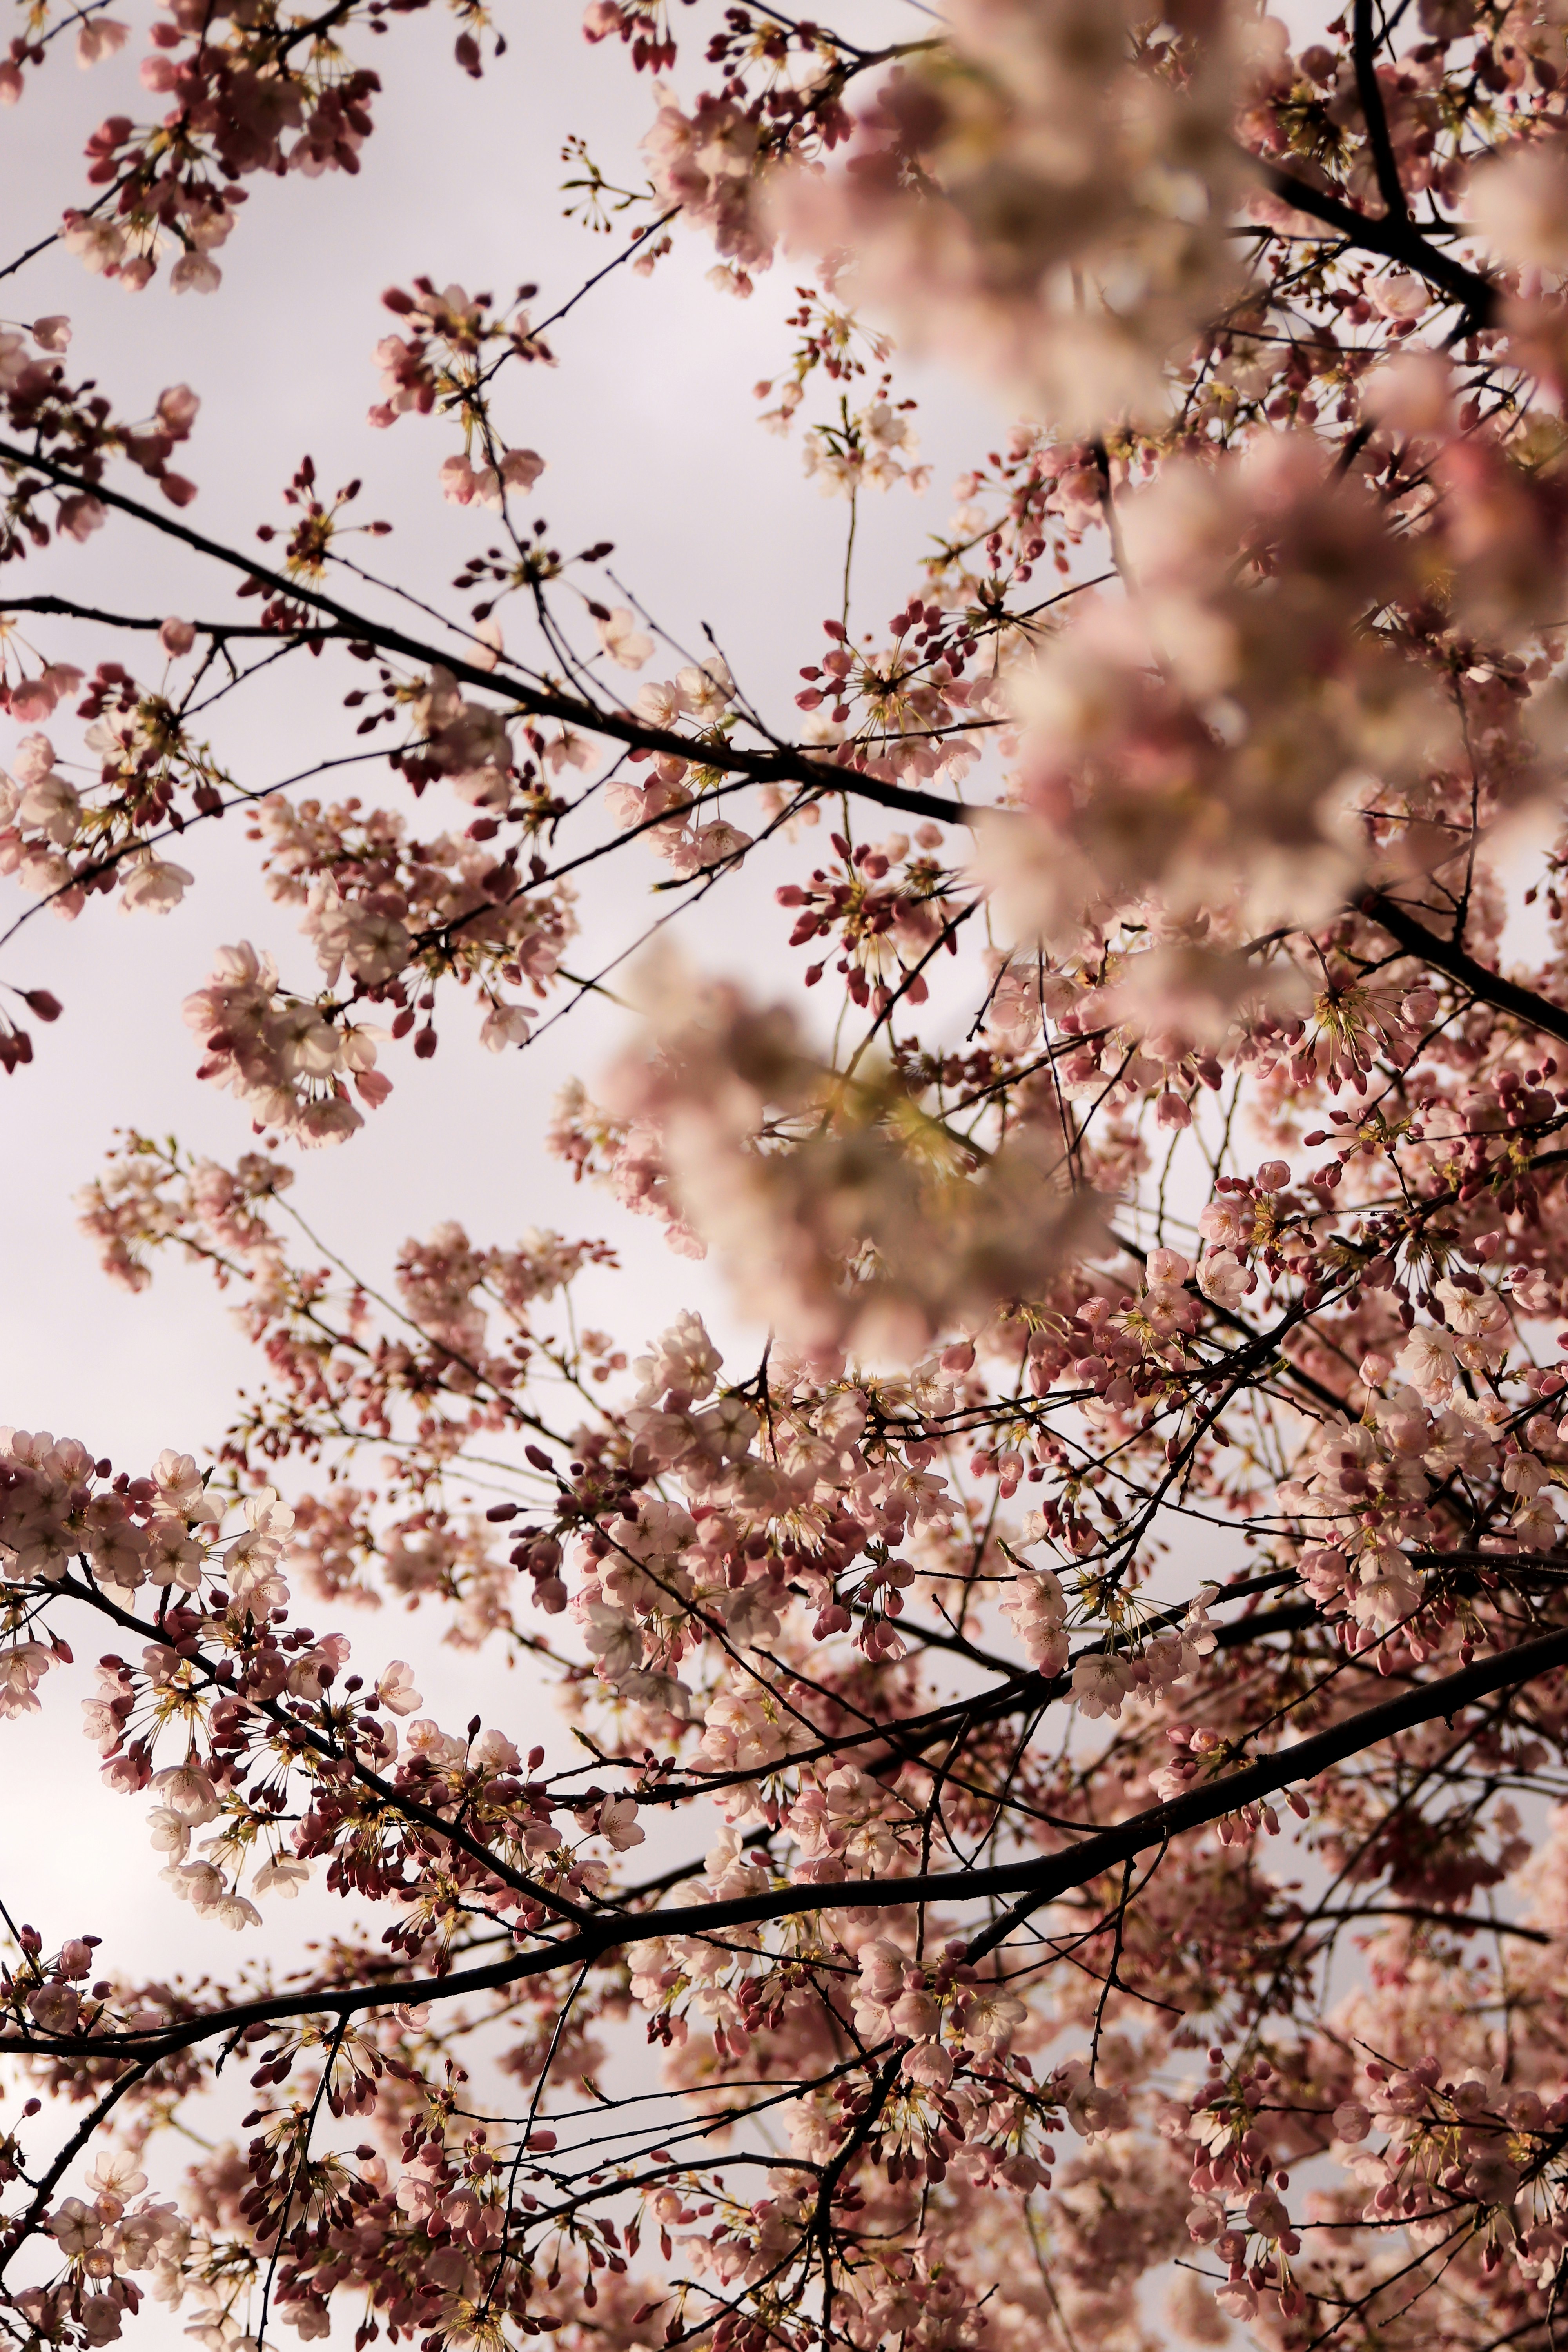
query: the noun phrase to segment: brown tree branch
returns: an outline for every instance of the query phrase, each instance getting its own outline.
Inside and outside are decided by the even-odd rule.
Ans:
[[[1377,79],[1372,0],[1353,0],[1352,58],[1357,88],[1373,159],[1375,173],[1388,218],[1396,224],[1409,221],[1408,205],[1393,148],[1381,87]]]
[[[134,632],[156,632],[164,625],[162,616],[127,614],[90,606],[50,593],[31,596],[0,597],[0,614],[28,613],[81,620]],[[297,632],[283,631],[265,624],[202,621],[190,624],[199,635],[220,641],[226,639],[265,639],[282,646],[291,635],[325,642],[347,640],[352,632],[340,626],[320,629],[312,625]]]
[[[963,803],[869,778],[847,765],[815,761],[786,746],[765,753],[648,726],[634,717],[551,688],[527,687],[384,625],[376,624],[330,595],[269,568],[136,499],[8,443],[0,442],[0,462],[42,474],[48,481],[124,513],[209,559],[258,582],[290,602],[321,613],[341,625],[342,634],[425,667],[438,663],[458,681],[507,699],[530,717],[544,718],[637,748],[744,776],[756,782],[808,787],[831,795],[847,792],[881,806],[949,824],[969,822],[972,813]],[[280,641],[294,633],[279,630]]]
[[[1269,1756],[1089,1836],[1064,1853],[979,1869],[781,1887],[767,1893],[598,1922],[583,1932],[480,1969],[391,1985],[328,1987],[231,2005],[167,2028],[91,2036],[0,2035],[0,2052],[151,2062],[250,2024],[319,2013],[342,2018],[363,2010],[452,2000],[585,1964],[633,1945],[669,1937],[702,1937],[740,1926],[771,1924],[790,1916],[848,1908],[902,1908],[917,1903],[968,1903],[1020,1890],[1017,1901],[967,1945],[971,1961],[996,1948],[1034,1911],[1141,1853],[1304,1780],[1422,1723],[1452,1717],[1479,1699],[1568,1666],[1568,1629],[1558,1629],[1400,1694]]]
[[[1488,325],[1495,314],[1498,295],[1489,279],[1431,244],[1412,223],[1363,214],[1338,197],[1310,186],[1267,158],[1249,157],[1274,194],[1296,210],[1323,223],[1353,245],[1401,262],[1460,302],[1477,326]]]
[[[1422,1684],[1242,1769],[1199,1787],[1099,1834],[1085,1845],[1038,1868],[1041,1882],[969,1946],[971,1959],[996,1948],[1032,1911],[1089,1878],[1154,1845],[1319,1773],[1401,1732],[1438,1717],[1449,1721],[1474,1700],[1568,1664],[1568,1630],[1557,1630],[1432,1682]]]
[[[37,2228],[60,2179],[123,2095],[144,2079],[157,2061],[151,2058],[129,2066],[94,2105],[56,2155],[37,2185],[35,2195],[25,2210],[7,2222],[0,2238],[0,2279],[13,2257]]]
[[[1476,998],[1516,1017],[1542,1034],[1568,1045],[1568,1011],[1534,992],[1522,987],[1479,963],[1458,943],[1427,929],[1406,909],[1382,892],[1370,893],[1360,908],[1409,952],[1461,982]]]

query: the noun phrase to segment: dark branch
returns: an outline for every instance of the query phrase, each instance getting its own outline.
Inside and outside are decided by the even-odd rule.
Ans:
[[[1377,79],[1372,0],[1354,0],[1352,56],[1358,92],[1373,155],[1378,184],[1389,220],[1401,224],[1408,222],[1408,207],[1393,147],[1381,87]]]
[[[1377,922],[1403,948],[1460,982],[1476,998],[1512,1015],[1538,1032],[1568,1045],[1568,1011],[1535,992],[1508,980],[1477,961],[1461,945],[1431,930],[1382,892],[1371,894],[1362,902],[1362,911]]]
[[[323,592],[278,572],[124,494],[35,454],[0,441],[0,462],[44,475],[50,482],[117,509],[293,603],[330,616],[346,635],[421,666],[438,663],[460,682],[506,698],[524,712],[641,749],[745,776],[753,782],[807,788],[827,793],[849,793],[885,807],[949,824],[967,822],[971,814],[964,803],[867,777],[849,766],[816,761],[786,746],[769,751],[752,751],[716,740],[700,740],[647,725],[630,715],[545,688],[527,687],[368,618]],[[280,640],[295,633],[279,630]]]
[[[1354,245],[1402,263],[1464,305],[1468,316],[1478,327],[1487,325],[1494,316],[1497,296],[1491,282],[1430,243],[1412,224],[1363,214],[1336,196],[1310,186],[1272,163],[1253,156],[1252,160],[1274,194],[1295,209],[1321,222]]]
[[[33,596],[0,598],[0,614],[25,612],[88,621],[130,631],[154,633],[164,625],[161,615],[132,615],[87,605],[57,595],[45,593]],[[293,635],[303,640],[346,640],[352,633],[343,627],[316,628],[291,632],[263,624],[224,622],[192,622],[197,635],[221,642],[226,639],[268,639],[282,645]]]
[[[325,1988],[235,2004],[163,2030],[70,2037],[35,2034],[0,2035],[0,2052],[151,2062],[252,2023],[305,2015],[349,2016],[363,2010],[449,2000],[580,1966],[632,1945],[663,1937],[712,1935],[732,1927],[843,1908],[898,1908],[926,1903],[969,1903],[1019,1892],[1011,1907],[969,1942],[971,1960],[995,1949],[1033,1912],[1130,1858],[1304,1780],[1424,1722],[1452,1717],[1477,1700],[1568,1666],[1568,1629],[1560,1629],[1413,1688],[1291,1746],[1086,1838],[1065,1853],[980,1869],[780,1887],[765,1894],[604,1920],[577,1934],[484,1968],[398,1984]]]

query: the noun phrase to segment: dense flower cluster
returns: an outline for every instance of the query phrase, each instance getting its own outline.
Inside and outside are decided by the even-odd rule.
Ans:
[[[415,1054],[426,1057],[435,1048],[434,1004],[437,983],[446,977],[474,987],[484,1010],[480,1040],[494,1052],[526,1038],[532,1008],[506,993],[525,984],[542,1002],[554,980],[563,950],[576,929],[572,887],[564,881],[530,888],[520,875],[518,848],[496,856],[493,821],[481,814],[462,835],[411,841],[397,812],[279,801],[262,811],[259,825],[268,891],[277,899],[303,907],[301,928],[311,941],[328,988],[393,1006],[392,1036],[415,1034]],[[486,809],[500,770],[483,768],[451,778],[460,796]],[[428,1017],[416,1031],[416,1013],[421,1006]]]
[[[363,1122],[351,1098],[348,1081],[373,1108],[384,1099],[392,1084],[374,1066],[378,1036],[366,1024],[330,1019],[318,1005],[280,992],[275,966],[247,942],[223,950],[208,985],[186,999],[185,1016],[205,1050],[199,1075],[211,1079],[247,1105],[256,1125],[314,1144],[341,1140]]]
[[[1070,431],[1130,409],[1142,421],[1163,415],[1170,398],[1164,363],[1245,286],[1245,263],[1224,233],[1241,173],[1231,133],[1246,91],[1243,15],[1203,1],[1172,10],[1156,33],[1147,31],[1136,7],[1086,0],[981,0],[952,16],[952,39],[896,75],[866,114],[849,163],[827,179],[797,177],[783,194],[784,220],[798,240],[851,255],[856,290],[921,343],[964,350],[969,362]]]
[[[1563,590],[1568,572],[1568,18],[1558,0],[1439,0],[1288,26],[1242,0],[1184,0],[1160,22],[1102,0],[967,0],[883,46],[744,5],[670,18],[658,0],[592,0],[587,40],[651,79],[646,194],[566,145],[574,208],[646,273],[689,230],[742,295],[784,244],[820,257],[761,398],[844,533],[811,611],[777,616],[795,701],[535,515],[544,466],[510,406],[520,368],[571,362],[577,310],[399,273],[370,425],[441,416],[455,437],[414,493],[471,537],[454,591],[351,556],[360,484],[326,495],[308,457],[243,549],[180,523],[196,395],[176,386],[141,426],[66,373],[63,318],[0,330],[5,556],[63,541],[50,590],[5,610],[0,852],[23,956],[35,913],[177,905],[202,868],[203,828],[242,801],[266,892],[299,919],[321,987],[293,994],[266,943],[227,948],[186,1006],[204,1077],[238,1101],[234,1160],[130,1133],[77,1204],[109,1278],[146,1293],[169,1255],[208,1269],[261,1366],[208,1459],[171,1447],[134,1472],[48,1431],[0,1431],[0,1715],[14,1738],[62,1705],[144,1832],[157,1916],[234,1931],[240,1965],[163,1980],[131,1969],[93,1896],[0,1948],[0,2325],[72,2352],[173,2315],[205,2352],[268,2352],[277,2334],[491,2352],[544,2335],[640,2352],[1149,2352],[1170,2338],[1291,2352],[1488,2352],[1549,2342],[1568,2266],[1568,1033]],[[616,1251],[537,1224],[498,1241],[432,1212],[381,1272],[307,1225],[292,1151],[348,1138],[375,1183],[385,1046],[412,1038],[411,1095],[462,990],[498,1051],[609,985],[635,1000],[619,1050],[558,1097],[549,1148],[723,1277],[734,1333],[685,1297],[617,1316]],[[311,21],[174,0],[139,68],[164,118],[102,123],[64,243],[129,287],[216,288],[216,253],[274,174],[358,169],[378,82],[351,47],[405,12],[353,0]],[[928,488],[889,323],[1025,404],[967,468],[899,609],[875,626],[855,595],[868,488]],[[353,715],[290,784],[220,767],[199,721],[310,662]],[[171,530],[254,619],[114,611],[68,570],[109,530]],[[138,31],[89,7],[13,43],[0,98],[30,90],[67,24],[81,63],[130,72]],[[754,926],[754,969],[713,974],[711,944],[633,948],[722,888]],[[447,1721],[431,1643],[516,1669]],[[329,802],[307,782],[347,761],[384,763],[387,792]],[[266,1963],[281,1902],[309,1928],[294,1961]],[[461,0],[458,67],[504,45]],[[0,1065],[47,1061],[12,1024]]]
[[[954,1324],[1047,1289],[1056,1268],[1074,1248],[1090,1246],[1099,1223],[1091,1197],[1071,1184],[1066,1129],[1036,1111],[1024,1137],[974,1174],[963,1143],[932,1127],[923,1137],[909,1098],[895,1092],[880,1118],[873,1088],[845,1088],[804,1051],[787,1007],[759,1008],[729,988],[703,994],[679,968],[651,972],[652,1051],[611,1074],[609,1104],[658,1154],[664,1194],[705,1243],[710,1243],[785,1341],[816,1360],[913,1352]],[[929,1236],[938,1222],[945,1227],[945,1249],[933,1257]],[[786,1149],[761,1150],[765,1134],[791,1137]]]

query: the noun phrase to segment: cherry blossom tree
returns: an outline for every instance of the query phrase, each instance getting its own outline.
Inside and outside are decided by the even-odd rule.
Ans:
[[[110,1805],[148,1833],[151,1889],[237,1931],[224,1980],[139,1976],[84,1885],[71,1918],[3,1920],[0,2322],[12,2344],[107,2345],[140,2324],[256,2352],[279,2331],[461,2352],[558,2333],[573,2350],[1078,2352],[1244,2337],[1282,2352],[1551,2345],[1568,2258],[1568,4],[1556,0],[1370,0],[1289,26],[1246,0],[967,0],[844,31],[751,5],[591,0],[596,71],[643,79],[641,156],[567,142],[569,203],[608,238],[568,299],[395,284],[367,425],[407,452],[406,503],[469,509],[472,550],[456,584],[401,570],[384,523],[302,461],[243,545],[202,529],[199,385],[135,415],[53,312],[0,332],[6,1018],[0,1043],[20,1130],[69,1055],[73,1006],[26,984],[39,922],[167,910],[200,883],[213,826],[243,831],[284,921],[191,975],[192,1068],[236,1099],[226,1162],[132,1133],[80,1199],[108,1277],[142,1291],[168,1255],[210,1268],[260,1356],[220,1450],[120,1467],[78,1437],[0,1433],[0,1713],[47,1710],[61,1664],[100,1654],[85,1726]],[[549,457],[511,437],[531,370],[572,367],[582,302],[692,242],[711,258],[713,338],[770,271],[800,281],[762,422],[800,446],[802,496],[842,501],[843,572],[776,622],[800,680],[792,709],[612,566],[609,539],[568,553],[535,507]],[[140,111],[102,121],[55,243],[126,289],[143,351],[168,288],[217,299],[227,241],[268,238],[273,176],[355,172],[417,0],[340,0],[306,17],[265,0],[164,0],[139,24],[35,0],[0,71],[0,98],[70,114],[58,58],[140,75]],[[635,1011],[550,1113],[550,1149],[667,1235],[673,1286],[704,1255],[763,1339],[729,1360],[689,1304],[658,1333],[584,1328],[574,1286],[615,1257],[592,1234],[478,1240],[448,1221],[377,1269],[309,1228],[289,1197],[300,1152],[375,1153],[375,1112],[458,1023],[513,1055],[614,974]],[[919,353],[1002,405],[899,610],[879,624],[855,598],[855,534],[927,485],[904,373]],[[203,714],[289,695],[304,670],[351,713],[287,784],[225,763]],[[436,1721],[418,1689],[437,1644],[513,1660],[561,1719]],[[199,567],[200,614],[106,605],[97,551],[163,541]],[[764,950],[744,977],[704,963],[673,914],[737,898]],[[338,1924],[301,1961],[267,1937],[307,1882]],[[455,0],[463,75],[530,37]],[[316,796],[352,757],[365,794]]]

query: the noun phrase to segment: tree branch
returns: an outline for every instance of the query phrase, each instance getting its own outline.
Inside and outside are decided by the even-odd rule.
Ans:
[[[1497,296],[1490,280],[1435,247],[1409,222],[1366,215],[1329,193],[1312,187],[1268,160],[1251,155],[1250,160],[1276,195],[1297,210],[1328,226],[1352,244],[1403,263],[1464,305],[1468,317],[1479,327],[1488,324],[1495,314]]]
[[[42,593],[35,596],[0,597],[0,614],[28,612],[87,621],[130,631],[156,633],[164,624],[159,615],[132,615],[87,605],[55,594]],[[292,633],[262,624],[199,621],[191,624],[198,635],[215,639],[266,639],[283,645],[290,635],[326,642],[347,639],[352,632],[337,625],[321,630],[313,626]]]
[[[1405,909],[1379,891],[1363,898],[1361,909],[1393,937],[1401,947],[1461,982],[1476,998],[1510,1014],[1543,1034],[1568,1045],[1568,1011],[1532,991],[1521,987],[1478,962],[1459,943],[1428,929]]]
[[[662,753],[766,783],[804,785],[831,794],[847,792],[890,809],[950,824],[969,822],[972,813],[963,803],[862,775],[851,766],[812,760],[786,747],[763,753],[648,726],[634,717],[548,688],[528,688],[390,627],[375,624],[333,597],[277,572],[124,494],[10,444],[0,442],[0,461],[40,473],[56,485],[100,501],[295,603],[331,617],[345,635],[425,667],[439,662],[458,681],[505,698],[529,716],[544,718],[654,753]]]
[[[580,1933],[484,1968],[398,1984],[321,1989],[231,2005],[167,2029],[84,2036],[0,2035],[0,2053],[153,2061],[248,2024],[317,2013],[343,2017],[369,2009],[450,2000],[589,1963],[629,1946],[670,1937],[703,1937],[738,1927],[841,1909],[900,1908],[918,1903],[966,1903],[1022,1890],[1016,1902],[967,1946],[971,1961],[994,1949],[1035,1910],[1136,1855],[1299,1782],[1422,1723],[1453,1717],[1478,1699],[1568,1666],[1568,1629],[1559,1629],[1411,1689],[1273,1754],[1086,1838],[1065,1853],[979,1869],[781,1887],[770,1892],[599,1922]]]
[[[1568,1664],[1568,1630],[1561,1630],[1482,1660],[1435,1682],[1423,1684],[1254,1764],[1200,1787],[1098,1835],[1068,1855],[1037,1866],[1040,1883],[969,1946],[970,1959],[996,1948],[1030,1912],[1101,1872],[1158,1843],[1319,1773],[1401,1732],[1438,1717],[1451,1722],[1459,1709],[1493,1692],[1514,1687]]]
[[[1389,219],[1398,224],[1409,221],[1408,206],[1393,147],[1381,87],[1377,79],[1372,0],[1354,0],[1352,40],[1352,57],[1357,88],[1373,159],[1378,184]]]
[[[155,2057],[128,2066],[100,2099],[97,2101],[57,2154],[39,2180],[34,2197],[26,2210],[8,2222],[0,2242],[0,2279],[10,2261],[37,2227],[60,2179],[125,2093],[142,2082],[152,2070]]]

